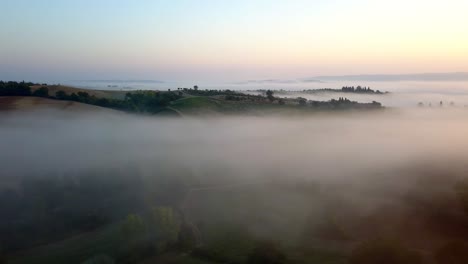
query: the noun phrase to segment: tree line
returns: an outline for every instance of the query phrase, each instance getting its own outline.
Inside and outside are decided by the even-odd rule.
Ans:
[[[146,91],[128,92],[123,99],[100,98],[83,91],[73,92],[69,94],[62,90],[57,91],[55,94],[51,95],[47,86],[43,85],[39,88],[32,91],[31,86],[40,84],[24,82],[6,82],[0,81],[0,96],[32,96],[60,100],[67,100],[104,107],[130,112],[147,113],[156,113],[162,110],[169,105],[169,103],[181,98],[181,94],[169,91],[165,92],[159,91]]]
[[[335,92],[352,93],[371,94],[386,94],[389,92],[383,92],[379,90],[374,90],[369,87],[364,87],[360,86],[354,87],[356,86],[345,86],[340,89],[322,88],[324,89],[313,89],[303,90],[302,92],[308,93],[327,92]]]
[[[361,103],[354,101],[349,100],[349,99],[344,97],[340,97],[337,99],[332,99],[328,101],[320,101],[308,100],[302,97],[298,97],[290,100],[296,103],[302,107],[307,107],[319,109],[333,110],[334,109],[377,109],[382,108],[382,104],[376,101],[372,101],[371,103]],[[274,96],[274,91],[268,89],[265,94],[267,99],[272,103],[278,101],[278,105],[285,105],[286,103],[284,98],[279,98]]]
[[[36,85],[34,83],[26,82],[16,82],[10,81],[8,82],[0,81],[0,96],[31,96],[32,94],[30,86]]]
[[[379,90],[373,90],[369,88],[371,87],[366,87],[356,86],[358,87],[350,86],[344,86],[346,87],[342,87],[341,91],[344,92],[364,93],[374,93],[381,94],[383,93]]]

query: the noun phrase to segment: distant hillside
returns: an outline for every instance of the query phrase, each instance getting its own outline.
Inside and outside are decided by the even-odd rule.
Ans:
[[[199,90],[197,86],[193,88],[179,88],[174,91],[111,91],[89,90],[57,85],[35,84],[23,82],[6,82],[0,81],[0,109],[7,110],[26,110],[42,108],[84,110],[94,111],[105,108],[124,112],[151,115],[178,116],[205,115],[217,115],[232,114],[236,115],[305,114],[320,111],[367,110],[382,109],[382,105],[375,101],[371,103],[360,103],[341,97],[327,101],[309,101],[303,97],[291,98],[275,97],[275,91],[269,90],[262,94],[253,95],[229,90]],[[357,88],[351,87],[343,87],[347,91],[371,93],[376,92],[369,88],[357,86]]]
[[[46,98],[36,97],[8,96],[10,97],[0,97],[0,111],[28,111],[45,109],[64,110],[72,112],[101,112],[118,113],[122,113],[120,111],[102,107],[76,102],[50,99]]]

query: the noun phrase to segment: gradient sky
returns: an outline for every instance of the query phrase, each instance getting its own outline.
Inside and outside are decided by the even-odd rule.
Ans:
[[[390,1],[362,0],[235,0],[73,0],[0,0],[0,79],[54,80],[103,79],[155,79],[162,80],[227,81],[269,78],[296,78],[324,75],[468,71],[468,0],[394,0]]]

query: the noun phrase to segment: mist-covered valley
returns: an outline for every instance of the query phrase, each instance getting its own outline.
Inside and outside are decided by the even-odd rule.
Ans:
[[[406,0],[382,1],[352,0],[321,1],[211,0],[130,1],[0,0],[0,215],[0,264],[417,264],[468,264],[468,56],[467,17],[468,0]]]
[[[255,253],[276,252],[276,258],[295,263],[359,263],[360,254],[367,254],[369,244],[390,248],[408,256],[412,263],[445,263],[446,258],[465,245],[468,232],[466,160],[468,123],[467,109],[437,106],[432,108],[400,109],[315,114],[308,116],[267,116],[257,117],[233,116],[193,118],[162,118],[110,112],[99,113],[45,109],[34,111],[13,111],[0,113],[1,210],[6,213],[0,223],[1,243],[11,263],[71,262],[80,263],[94,257],[103,255],[120,263],[138,263],[150,259],[171,263],[188,263],[187,257],[173,257],[174,252],[191,252],[188,256],[204,263],[246,263]],[[98,241],[99,247],[91,246],[92,241]],[[63,250],[77,247],[81,250]]]

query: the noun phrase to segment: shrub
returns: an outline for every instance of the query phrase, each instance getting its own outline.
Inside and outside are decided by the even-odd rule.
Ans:
[[[48,97],[49,95],[49,91],[47,87],[42,87],[36,90],[32,93],[33,96],[44,97]]]

